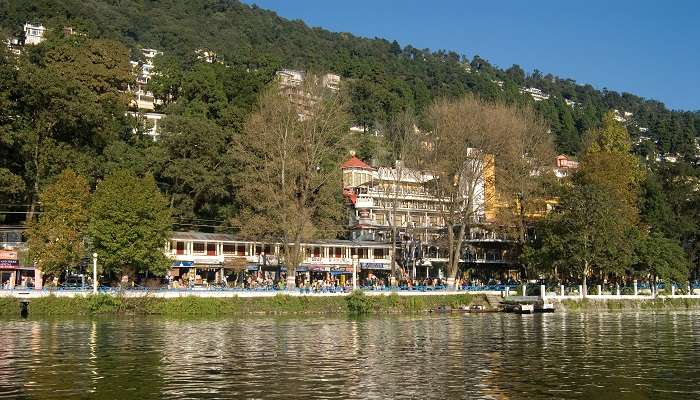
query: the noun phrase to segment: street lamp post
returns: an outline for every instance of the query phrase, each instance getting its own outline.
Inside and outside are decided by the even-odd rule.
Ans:
[[[97,295],[98,290],[97,281],[97,254],[96,252],[92,254],[93,258],[93,293]]]
[[[357,276],[359,260],[359,256],[356,254],[352,256],[352,265],[353,269],[352,282],[353,291],[357,289]]]

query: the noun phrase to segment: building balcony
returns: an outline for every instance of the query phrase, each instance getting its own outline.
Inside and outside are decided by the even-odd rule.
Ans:
[[[366,197],[358,197],[355,203],[355,207],[358,208],[373,208],[374,206],[374,201],[372,198]]]
[[[401,190],[397,191],[387,190],[386,191],[378,188],[367,188],[367,194],[369,195],[390,198],[410,198],[431,199],[435,199],[435,197],[425,191],[421,190]]]
[[[464,239],[467,242],[508,242],[513,241],[505,235],[491,234],[474,234]]]

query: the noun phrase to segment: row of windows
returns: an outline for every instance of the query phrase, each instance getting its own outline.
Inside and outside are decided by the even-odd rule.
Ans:
[[[344,258],[356,255],[360,258],[369,258],[370,253],[375,258],[384,258],[388,253],[385,249],[379,248],[358,248],[354,247],[350,248],[340,247],[329,247],[313,246],[305,248],[304,253],[306,257],[315,257]],[[246,256],[259,255],[263,252],[268,255],[275,255],[279,250],[270,245],[251,245],[241,244],[225,243],[221,245],[222,255]],[[192,254],[197,254],[214,256],[218,255],[217,243],[213,242],[192,242]],[[185,241],[177,241],[173,243],[174,253],[180,255],[188,254]]]
[[[436,216],[410,215],[398,214],[394,216],[394,225],[398,226],[402,226],[410,222],[414,224],[419,225],[442,226],[442,218]],[[388,224],[390,218],[383,213],[379,212],[379,213],[374,214],[374,223],[378,225],[384,225]]]
[[[446,205],[440,203],[436,201],[420,201],[406,200],[402,200],[397,203],[398,208],[410,209],[425,210],[432,210],[437,211],[441,210],[446,210]],[[392,199],[377,199],[376,202],[377,207],[382,208],[388,209],[393,208],[394,204]]]

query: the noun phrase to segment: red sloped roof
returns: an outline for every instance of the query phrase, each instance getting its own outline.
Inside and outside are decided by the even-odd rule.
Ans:
[[[352,190],[348,189],[344,189],[343,191],[343,195],[350,200],[353,205],[356,203],[357,197],[357,196]]]
[[[353,155],[351,158],[346,161],[341,165],[341,169],[349,169],[353,168],[360,169],[373,170],[375,169],[371,167],[361,160],[355,156]]]

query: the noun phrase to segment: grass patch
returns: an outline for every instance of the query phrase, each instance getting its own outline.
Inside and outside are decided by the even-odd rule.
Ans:
[[[585,299],[577,300],[563,300],[559,304],[563,310],[570,311],[668,311],[691,310],[696,310],[700,309],[700,299],[690,298],[659,298],[642,300],[628,299],[622,299],[618,300],[614,299],[598,300]]]
[[[20,304],[18,298],[8,297],[0,297],[0,316],[18,316],[20,311]]]
[[[33,316],[98,315],[120,314],[135,315],[159,315],[177,317],[253,315],[257,314],[290,315],[336,314],[340,315],[419,313],[441,306],[448,306],[454,308],[476,304],[488,304],[484,296],[464,294],[455,295],[411,296],[399,296],[395,294],[376,296],[369,296],[359,290],[348,296],[334,296],[324,297],[277,295],[273,297],[245,297],[211,298],[191,296],[165,299],[148,296],[140,297],[131,297],[115,296],[104,294],[68,297],[49,296],[30,300],[28,313]],[[0,298],[0,309],[13,315],[19,312],[19,302],[12,298]]]
[[[469,294],[426,296],[400,296],[394,293],[389,295],[379,296],[368,296],[361,292],[347,296],[348,308],[349,313],[354,314],[382,314],[409,313],[424,312],[442,306],[457,308],[461,306],[469,306],[473,304],[478,304],[489,305],[483,295],[473,295]]]

